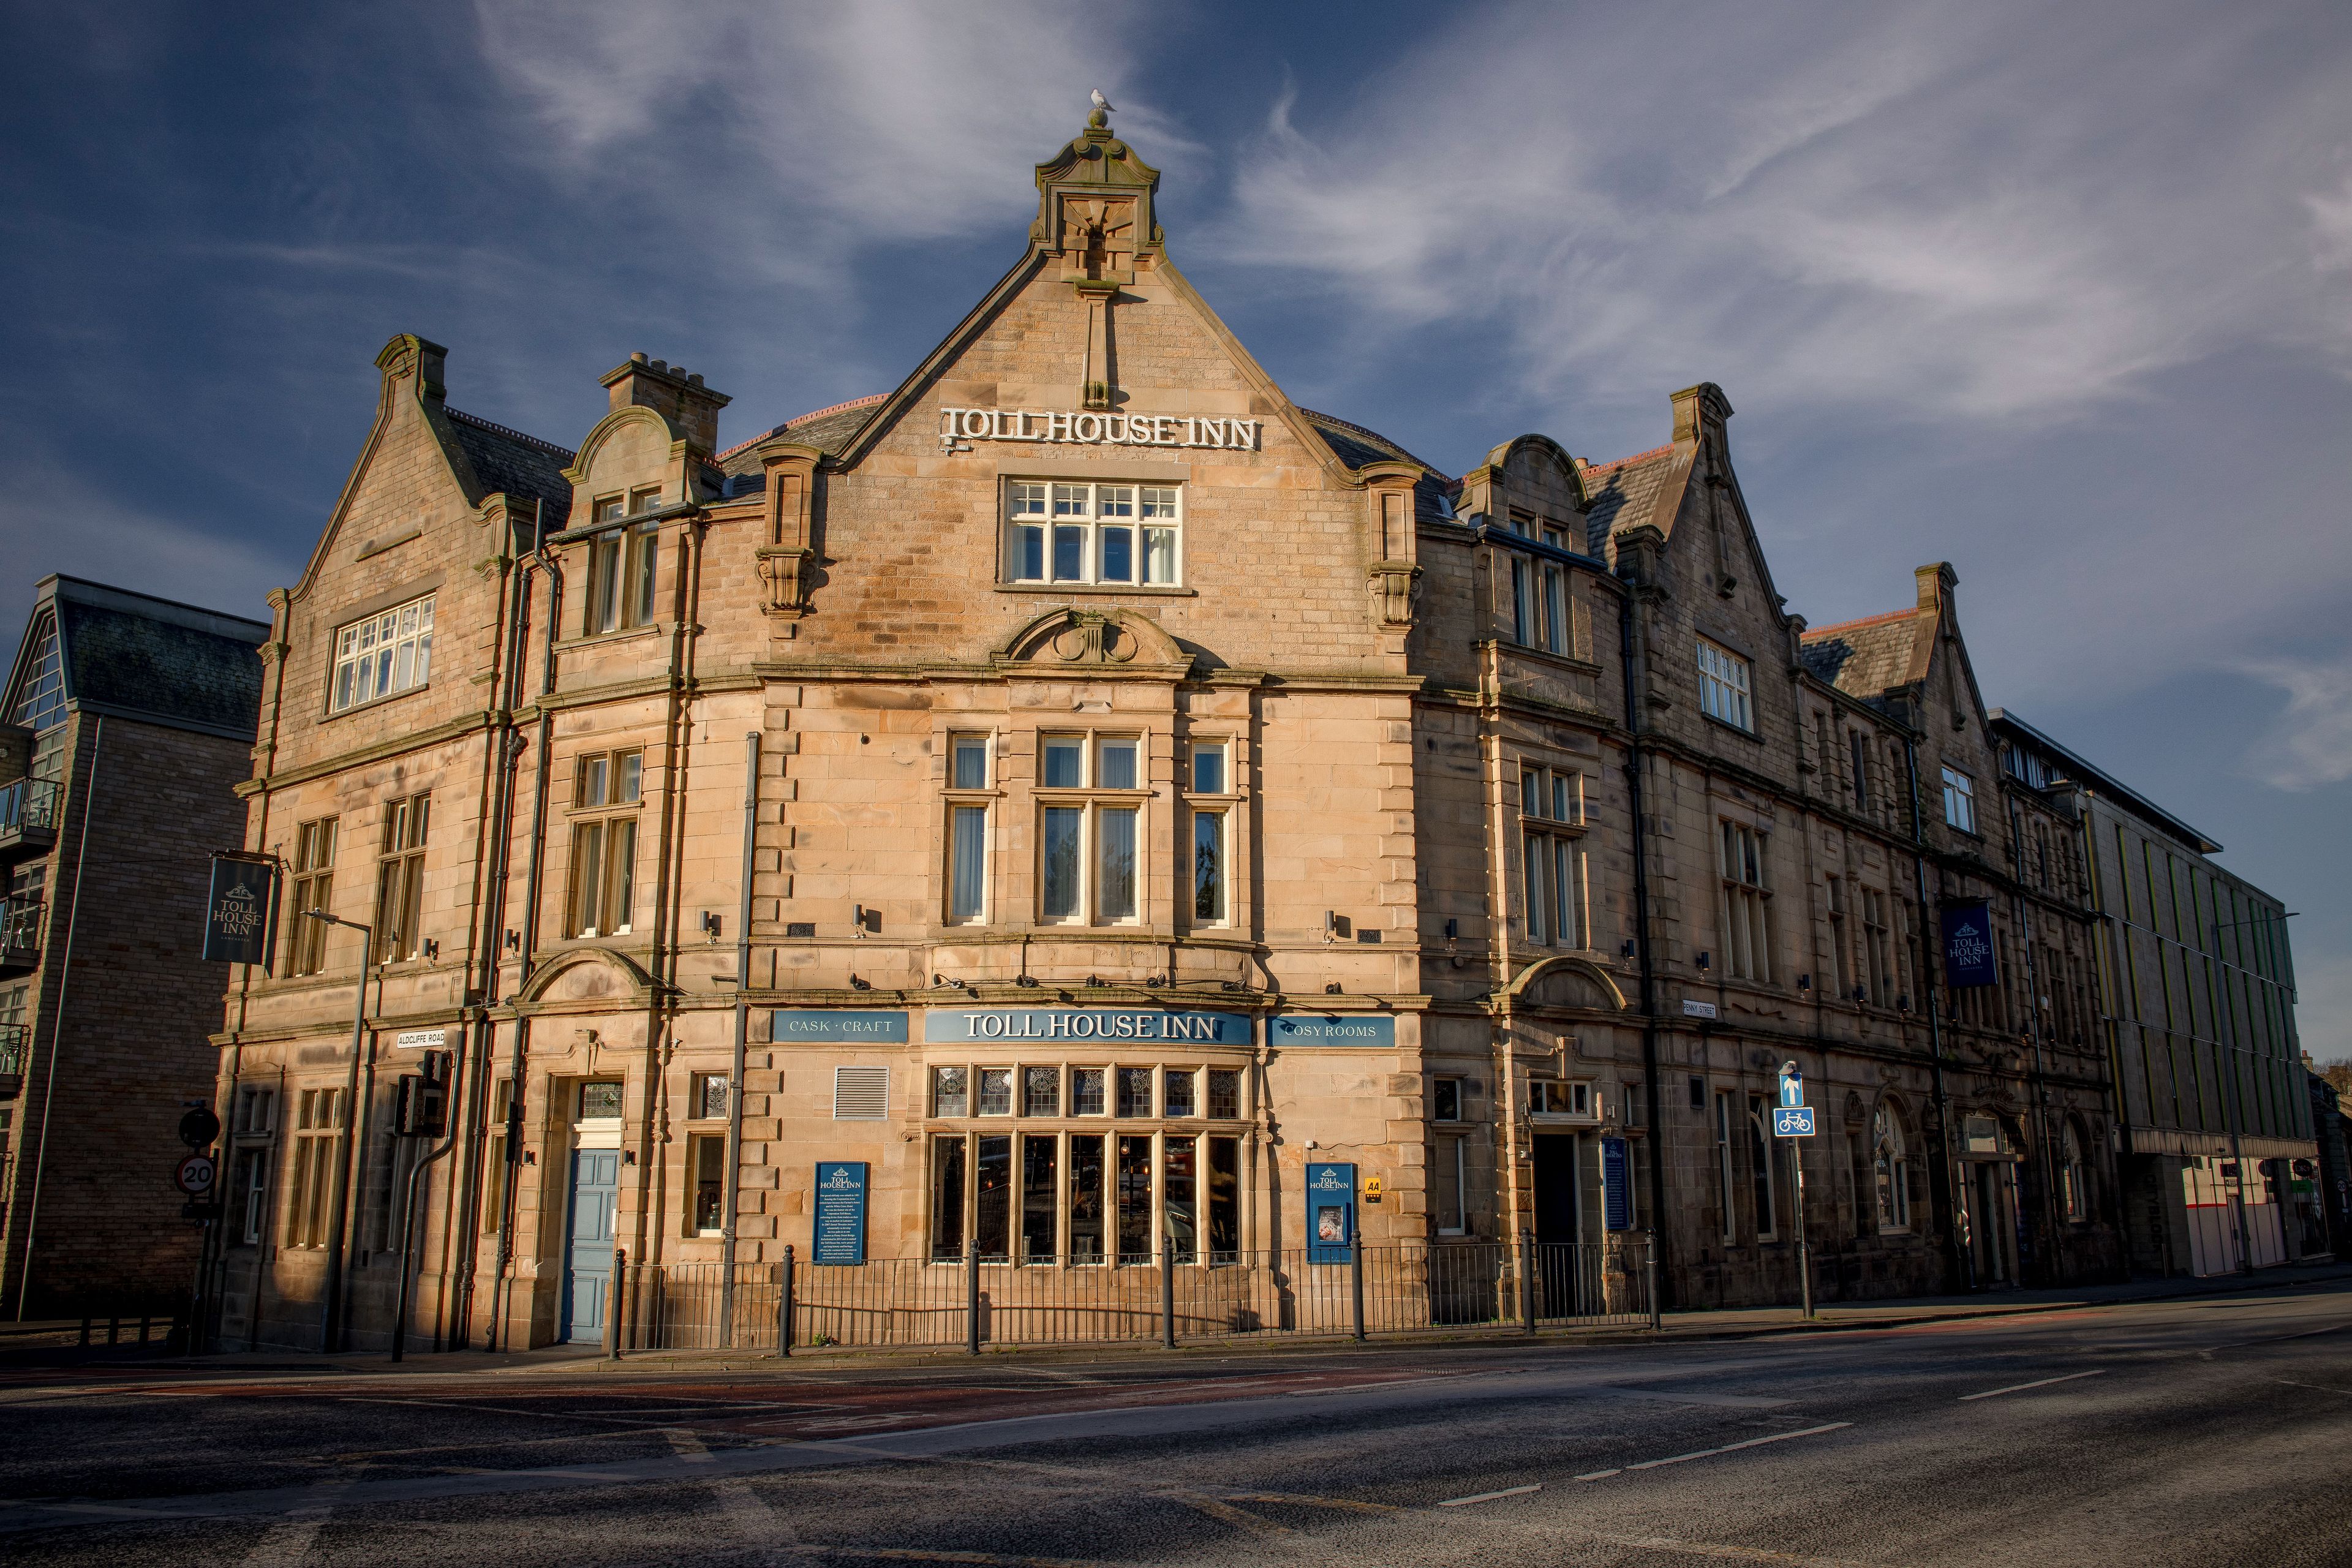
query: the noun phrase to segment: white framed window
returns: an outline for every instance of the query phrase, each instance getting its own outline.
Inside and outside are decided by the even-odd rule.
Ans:
[[[1752,686],[1750,661],[1702,637],[1696,643],[1701,710],[1704,713],[1743,731],[1754,731],[1751,697]]]
[[[301,1089],[296,1101],[298,1112],[293,1130],[292,1169],[283,1244],[289,1248],[322,1248],[330,1238],[331,1199],[335,1164],[334,1155],[341,1121],[342,1090],[339,1088]]]
[[[1128,924],[1139,919],[1141,898],[1140,847],[1145,776],[1141,737],[1074,733],[1042,735],[1039,743],[1039,915],[1046,922]]]
[[[1015,479],[1005,482],[1004,582],[1019,584],[1066,584],[1103,586],[1172,586],[1181,582],[1182,491],[1180,486]]]
[[[978,734],[957,734],[950,737],[947,867],[947,918],[950,924],[979,923],[987,920],[987,866],[992,760],[990,737]]]
[[[429,684],[436,597],[429,595],[342,626],[338,630],[329,710],[338,712]]]
[[[709,1121],[724,1121],[729,1115],[730,1078],[725,1073],[695,1073],[690,1075],[688,1100],[686,1113],[688,1120]]]
[[[1720,919],[1725,973],[1727,978],[1768,982],[1772,978],[1768,853],[1769,837],[1748,826],[1727,821],[1719,824],[1719,868],[1722,883]]]
[[[1973,834],[1977,832],[1973,781],[1970,774],[1948,765],[1941,767],[1945,816],[1948,825],[1964,832]]]
[[[1191,847],[1192,919],[1196,925],[1221,925],[1230,919],[1229,869],[1231,814],[1227,808],[1193,801],[1189,807],[1192,825]],[[1192,795],[1223,796],[1230,793],[1230,758],[1228,742],[1222,741],[1192,742],[1189,757],[1189,786]]]
[[[1458,1122],[1463,1121],[1463,1079],[1442,1076],[1433,1080],[1431,1110],[1432,1120],[1440,1122]]]
[[[1574,948],[1580,942],[1583,865],[1579,835],[1571,830],[1582,826],[1584,808],[1582,773],[1568,770],[1528,768],[1522,770],[1521,805],[1523,896],[1530,942]]]

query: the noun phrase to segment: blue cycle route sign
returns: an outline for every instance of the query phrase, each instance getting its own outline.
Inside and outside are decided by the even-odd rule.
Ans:
[[[1815,1135],[1813,1109],[1804,1106],[1780,1106],[1774,1110],[1773,1132],[1777,1137],[1808,1137]]]

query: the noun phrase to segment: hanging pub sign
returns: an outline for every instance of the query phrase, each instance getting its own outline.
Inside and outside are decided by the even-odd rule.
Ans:
[[[1945,905],[1940,911],[1947,984],[1953,988],[1990,986],[1999,984],[1989,902],[1979,900],[1968,903]]]
[[[219,852],[213,855],[202,956],[206,960],[269,966],[276,904],[277,862],[270,857],[236,852]]]

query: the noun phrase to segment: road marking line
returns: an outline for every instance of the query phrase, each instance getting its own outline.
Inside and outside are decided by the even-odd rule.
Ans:
[[[1626,1472],[1642,1471],[1811,1436],[1820,1435],[1851,1426],[1851,1422],[1837,1422],[1794,1431],[1774,1434],[1708,1449],[1629,1465],[1623,1468]]]
[[[707,1446],[698,1436],[688,1429],[673,1427],[663,1429],[662,1434],[678,1458],[687,1462],[707,1464],[715,1462]]]
[[[1537,1483],[1444,1500],[1434,1505],[1440,1507],[1462,1507],[1537,1492],[1542,1489],[1540,1483]]]
[[[2100,1368],[2047,1378],[1958,1397],[1959,1402],[1971,1402],[2103,1374],[2107,1369]]]
[[[1615,1476],[1622,1473],[1622,1468],[1609,1468],[1578,1475],[1571,1479],[1580,1481],[1593,1481]]]
[[[1317,1507],[1381,1515],[1407,1511],[1399,1506],[1349,1500],[1272,1492],[1224,1493],[1224,1500],[1233,1502],[1247,1501],[1282,1503],[1297,1506]]]
[[[1197,1494],[1179,1492],[1162,1492],[1158,1495],[1192,1509],[1209,1517],[1252,1533],[1267,1536],[1280,1536],[1293,1533],[1288,1527],[1264,1519],[1216,1499]]]
[[[311,1489],[316,1500],[287,1511],[242,1558],[243,1568],[290,1568],[309,1556],[320,1532],[332,1512],[336,1500],[352,1487],[353,1477],[338,1477],[317,1483]]]
[[[2345,1396],[2352,1396],[2352,1390],[2341,1389],[2285,1379],[2272,1379],[2273,1382],[2290,1386],[2294,1386],[2334,1394]]]
[[[1594,1539],[1634,1549],[1758,1563],[1797,1564],[1803,1568],[1853,1568],[1840,1560],[1822,1559],[1766,1549],[1690,1542],[1673,1538],[1618,1536],[1595,1532]]]

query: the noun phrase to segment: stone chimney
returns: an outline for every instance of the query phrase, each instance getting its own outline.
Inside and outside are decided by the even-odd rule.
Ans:
[[[1674,413],[1674,441],[1678,444],[1698,441],[1706,436],[1721,437],[1725,421],[1734,413],[1719,385],[1705,381],[1673,394],[1671,398]]]
[[[682,434],[689,447],[706,459],[718,451],[718,411],[732,400],[706,387],[701,375],[636,352],[624,363],[600,380],[609,392],[611,411],[631,406],[646,406],[662,415]]]
[[[1947,605],[1958,581],[1956,570],[1947,562],[1916,567],[1916,605],[1920,611],[1937,611]]]

